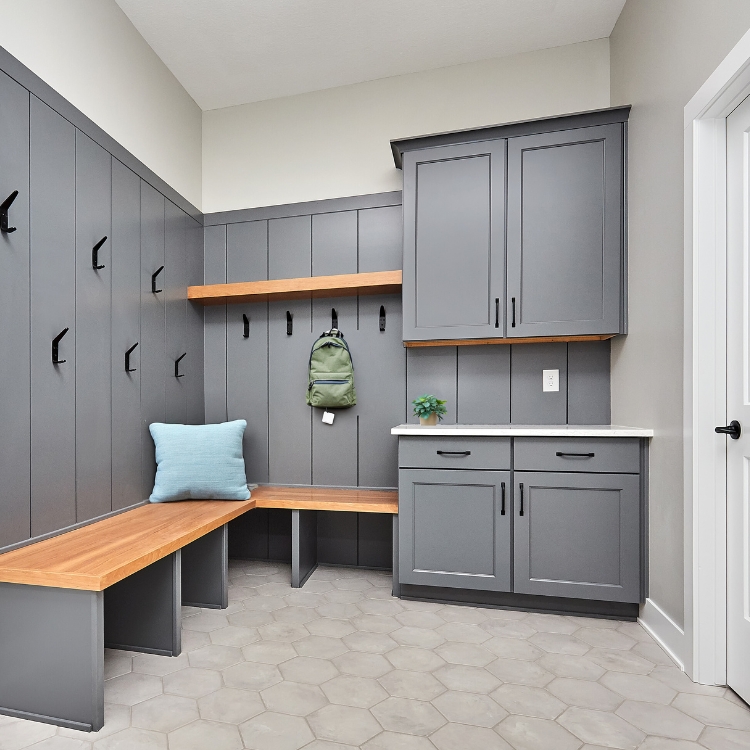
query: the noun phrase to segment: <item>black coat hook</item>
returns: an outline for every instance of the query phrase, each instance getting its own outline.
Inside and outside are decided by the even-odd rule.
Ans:
[[[247,315],[243,313],[242,317],[243,319],[243,338],[249,338],[249,329],[250,323],[249,319]]]
[[[179,364],[184,357],[185,357],[187,353],[184,353],[178,357],[175,361],[175,377],[178,378],[184,377],[184,373],[181,374],[179,371]]]
[[[385,307],[381,304],[379,315],[379,328],[380,332],[385,332],[386,328],[386,314]]]
[[[130,356],[135,349],[140,344],[137,342],[127,350],[125,354],[125,372],[135,372],[137,368],[130,368]]]
[[[162,265],[153,273],[151,278],[152,286],[152,293],[156,294],[161,292],[164,290],[156,288],[157,284],[156,283],[157,276],[164,270],[164,266]]]
[[[338,329],[338,317],[337,312],[335,308],[332,308],[331,313],[332,330],[333,329]]]
[[[52,362],[56,365],[61,364],[66,362],[66,360],[59,360],[59,343],[69,330],[66,326],[52,341]]]
[[[18,191],[14,190],[0,205],[0,230],[4,233],[11,233],[16,231],[17,227],[9,227],[9,223],[8,212],[11,205],[18,195]]]
[[[95,244],[92,249],[92,268],[95,270],[99,270],[105,268],[105,265],[100,265],[98,261],[98,254],[99,250],[109,237],[105,236]]]
[[[290,311],[287,311],[286,314],[287,326],[286,331],[287,335],[292,335],[293,331],[293,317]]]

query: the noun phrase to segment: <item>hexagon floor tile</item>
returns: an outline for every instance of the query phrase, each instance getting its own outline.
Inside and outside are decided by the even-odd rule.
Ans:
[[[287,564],[230,561],[230,607],[226,612],[188,607],[183,612],[183,655],[174,659],[109,650],[105,654],[105,726],[93,735],[0,715],[0,750],[136,750],[143,747],[158,750],[438,750],[594,750],[605,748],[628,750],[730,750],[750,747],[750,708],[728,689],[692,684],[638,623],[397,600],[390,596],[389,574],[374,571],[320,566],[301,590],[291,589]]]

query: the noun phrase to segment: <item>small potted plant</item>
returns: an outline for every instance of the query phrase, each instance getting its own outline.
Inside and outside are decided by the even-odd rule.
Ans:
[[[418,416],[420,420],[420,424],[424,426],[432,426],[437,425],[438,420],[442,420],[447,411],[446,406],[446,401],[437,398],[433,395],[425,394],[412,401],[414,408],[414,416]]]

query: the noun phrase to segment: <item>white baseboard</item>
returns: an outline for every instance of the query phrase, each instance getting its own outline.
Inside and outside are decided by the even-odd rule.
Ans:
[[[681,670],[685,671],[685,656],[687,645],[684,629],[680,628],[652,599],[647,599],[641,610],[638,621],[653,637]]]

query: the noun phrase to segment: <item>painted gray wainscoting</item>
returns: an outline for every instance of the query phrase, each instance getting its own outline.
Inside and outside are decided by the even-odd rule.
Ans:
[[[75,485],[76,433],[75,375],[76,367],[75,278],[75,127],[32,95],[30,105],[31,298],[31,532],[35,537],[76,523],[76,489]],[[58,366],[51,362],[52,341],[65,328],[70,329],[59,344],[59,360],[67,360]]]
[[[227,420],[227,305],[204,306],[204,341],[205,423],[219,423]],[[227,251],[226,247],[227,225],[210,226],[204,229],[204,284],[226,283]]]
[[[29,221],[29,92],[4,74],[0,73],[0,195],[1,202],[17,190],[18,194],[9,211],[9,225],[17,230],[12,233],[2,233],[0,241],[0,348],[5,354],[0,360],[0,382],[3,388],[0,403],[0,475],[3,479],[3,490],[0,494],[0,547],[20,542],[30,537],[30,455],[31,435],[30,412],[31,405],[30,340]]]
[[[170,201],[165,201],[165,268],[163,273],[166,314],[166,338],[165,385],[166,421],[170,423],[186,423],[186,387],[184,381],[187,373],[192,367],[186,348],[186,296],[188,272],[187,236],[186,225],[187,216]],[[180,377],[176,376],[175,364],[179,367]]]
[[[203,306],[190,302],[185,298],[184,302],[186,309],[186,327],[185,340],[189,361],[184,369],[185,375],[186,416],[184,421],[188,424],[204,424],[205,416],[204,393],[205,395],[203,329],[204,323]],[[187,264],[187,285],[200,285],[203,281],[203,226],[185,213]]]

